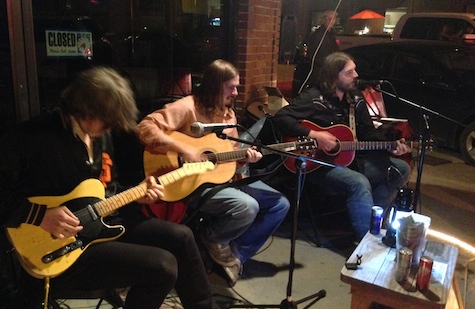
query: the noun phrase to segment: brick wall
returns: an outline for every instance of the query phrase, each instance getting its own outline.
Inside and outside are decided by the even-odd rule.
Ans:
[[[237,66],[239,70],[241,86],[239,90],[240,93],[237,99],[236,111],[240,114],[244,112],[247,104],[256,99],[266,100],[266,96],[261,86],[276,86],[277,80],[278,50],[279,46],[280,34],[282,0],[240,0],[238,10],[237,49]]]

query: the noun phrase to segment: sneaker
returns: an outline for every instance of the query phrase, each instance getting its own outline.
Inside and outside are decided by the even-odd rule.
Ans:
[[[202,236],[201,239],[203,243],[207,249],[210,256],[215,262],[224,267],[231,267],[236,264],[237,258],[233,253],[229,245],[222,245],[217,243],[213,243],[209,241]]]
[[[227,266],[223,267],[225,273],[227,278],[227,282],[230,287],[234,287],[236,283],[239,279],[241,275],[242,271],[242,267],[241,263],[239,259],[236,259],[236,262],[231,266]]]

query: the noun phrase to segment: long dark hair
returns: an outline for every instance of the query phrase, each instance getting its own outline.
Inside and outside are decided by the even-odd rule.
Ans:
[[[213,113],[217,109],[222,107],[223,93],[223,83],[234,78],[239,75],[237,68],[229,62],[221,59],[216,59],[204,70],[202,82],[195,94],[195,98],[198,104],[198,107],[201,108],[204,113],[209,114]]]
[[[326,57],[317,79],[317,85],[321,92],[324,97],[329,97],[335,94],[336,90],[336,86],[338,78],[338,75],[344,68],[349,61],[354,61],[352,57],[348,54],[343,52],[334,52]]]

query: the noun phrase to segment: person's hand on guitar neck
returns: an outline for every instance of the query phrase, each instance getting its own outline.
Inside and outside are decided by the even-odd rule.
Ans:
[[[237,168],[239,168],[243,166],[248,163],[255,163],[261,159],[262,159],[263,155],[261,152],[257,151],[255,147],[251,147],[246,149],[246,155],[244,159],[240,160],[237,161]]]
[[[400,156],[407,153],[411,152],[412,150],[406,142],[404,138],[402,138],[396,141],[396,149],[392,151],[393,154],[397,156]]]
[[[262,153],[258,151],[253,147],[247,149],[246,154],[245,162],[248,163],[254,163],[258,161],[263,157]]]
[[[51,234],[55,238],[62,239],[77,235],[83,228],[80,224],[79,219],[65,206],[60,206],[58,207],[48,208],[46,211],[40,226],[42,228]]]
[[[317,141],[317,148],[324,151],[328,153],[331,153],[335,151],[338,147],[338,141],[337,137],[328,131],[322,131],[310,130],[308,137],[313,139]]]
[[[163,191],[164,189],[163,185],[157,183],[156,178],[152,176],[148,176],[144,181],[147,185],[147,189],[144,196],[141,198],[137,199],[137,202],[141,204],[150,204],[164,197]]]

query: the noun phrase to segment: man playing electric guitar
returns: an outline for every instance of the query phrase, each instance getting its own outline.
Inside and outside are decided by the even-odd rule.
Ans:
[[[162,197],[166,182],[149,176],[139,186],[127,190],[119,184],[118,173],[121,169],[112,136],[125,131],[134,134],[139,112],[135,104],[133,92],[127,80],[112,69],[97,67],[82,72],[72,84],[63,92],[58,109],[22,124],[14,130],[4,135],[0,141],[0,226],[6,227],[23,267],[33,276],[47,281],[38,280],[28,276],[22,276],[21,288],[24,293],[22,299],[29,304],[17,304],[15,308],[39,308],[50,287],[53,295],[56,290],[90,290],[128,288],[124,309],[158,309],[170,291],[175,288],[185,308],[212,308],[211,288],[192,232],[188,227],[153,218],[147,218],[142,215],[138,204],[124,205],[135,200],[141,203],[151,203]],[[41,239],[53,245],[62,244],[57,250],[49,250],[47,246],[38,245],[36,232],[46,236]],[[89,239],[94,240],[96,233],[105,237],[95,244],[87,246]],[[102,203],[107,206],[109,199],[114,202],[101,212],[101,200],[105,197],[109,198]],[[28,255],[37,256],[43,250],[37,264]],[[28,231],[24,237],[16,237],[20,231]],[[126,206],[113,212],[118,204]],[[75,203],[82,207],[74,210]],[[121,178],[122,184],[129,179]],[[49,308],[46,301],[43,308]]]
[[[351,128],[358,141],[387,141],[386,137],[375,128],[370,117],[362,93],[356,89],[355,81],[357,77],[356,66],[350,55],[342,52],[335,52],[326,57],[322,68],[316,82],[316,86],[308,89],[295,98],[291,104],[279,110],[272,119],[276,128],[279,128],[284,136],[293,137],[307,137],[315,139],[319,149],[329,154],[336,153],[342,151],[338,136],[333,135],[331,130],[317,130],[301,121],[306,120],[321,127],[325,128],[337,125],[345,125]],[[331,192],[344,195],[351,222],[358,241],[368,232],[371,215],[371,210],[374,205],[379,205],[387,209],[395,197],[398,189],[405,186],[410,174],[410,167],[405,161],[395,158],[391,154],[400,155],[410,152],[410,148],[402,140],[397,142],[394,148],[379,150],[360,150],[356,152],[356,159],[350,167],[336,168],[322,166],[309,173],[306,177],[308,183],[327,189]],[[349,106],[354,103],[354,113]]]
[[[213,192],[212,196],[201,202],[201,197],[216,188],[217,184],[205,184],[187,197],[185,202],[189,207],[198,208],[202,212],[209,214],[212,218],[207,221],[208,225],[201,229],[201,239],[208,250],[210,257],[223,268],[229,285],[233,286],[240,276],[243,264],[255,254],[284,219],[291,205],[285,196],[261,181],[256,181],[246,185],[237,187],[227,186]],[[183,133],[189,136],[194,136],[190,126],[195,122],[203,123],[236,124],[237,118],[232,108],[239,84],[239,73],[231,63],[220,59],[212,62],[204,72],[201,85],[195,94],[165,105],[163,109],[158,110],[145,117],[138,125],[138,135],[150,153],[164,154],[170,151],[180,155],[186,162],[195,162],[209,159],[200,149],[219,150],[216,145],[201,145],[197,147],[178,138],[183,134],[169,134],[170,131]],[[262,154],[249,147],[245,155],[237,162],[241,166],[249,162],[255,162],[262,158]],[[223,134],[237,138],[239,133],[235,127],[223,129]],[[236,150],[239,148],[239,143],[226,141],[229,147]],[[224,163],[232,167],[232,175],[236,170],[236,161]],[[208,143],[212,143],[212,139],[206,139]]]

